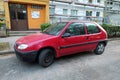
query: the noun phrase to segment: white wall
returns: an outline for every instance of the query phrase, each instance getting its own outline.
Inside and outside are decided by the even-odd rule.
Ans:
[[[93,1],[92,4],[94,4],[104,6],[104,0],[100,0],[100,3],[97,2],[97,0],[91,0]],[[90,3],[88,1],[90,0],[77,0],[82,3],[87,3],[85,4]]]
[[[50,4],[53,4],[55,5],[55,14],[62,15],[57,17],[60,18],[58,17],[62,17],[63,13],[63,9],[68,9],[68,16],[72,15],[71,14],[71,10],[73,9],[78,11],[77,15],[78,14],[77,16],[81,16],[85,17],[86,15],[86,11],[92,11],[92,16],[95,17],[96,17],[96,12],[100,12],[100,16],[98,17],[103,17],[104,8],[97,7],[91,6],[78,5],[74,4],[74,2],[71,4],[67,3],[57,2],[54,1],[53,3],[50,1]],[[79,0],[79,2],[87,4],[91,4],[101,6],[105,7],[104,6],[104,0],[100,0],[102,1],[99,3],[97,3],[97,0],[93,0],[93,3],[88,3],[88,0]]]
[[[104,9],[102,8],[100,8],[96,7],[98,8],[90,7],[83,7],[85,8],[78,7],[80,8],[76,7],[78,8],[74,7],[75,8],[71,7],[73,8],[61,6],[56,6],[55,10],[55,14],[59,14],[62,15],[63,13],[63,9],[68,9],[68,15],[71,15],[71,9],[79,10],[78,11],[78,16],[86,16],[86,11],[92,11],[93,14],[91,15],[95,17],[96,16],[96,12],[100,12],[100,17],[103,17],[103,13]]]

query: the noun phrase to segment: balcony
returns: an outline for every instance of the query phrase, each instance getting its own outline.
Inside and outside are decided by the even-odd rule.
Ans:
[[[103,6],[97,5],[89,3],[83,3],[76,1],[75,0],[75,4],[77,5],[90,6],[95,7],[106,8]]]
[[[114,0],[114,2],[120,2],[120,0]]]
[[[49,0],[52,1],[65,3],[72,3],[74,1],[70,0]]]

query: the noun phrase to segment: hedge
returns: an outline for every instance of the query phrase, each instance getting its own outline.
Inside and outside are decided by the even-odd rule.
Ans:
[[[4,23],[0,23],[0,28],[3,24]]]
[[[109,38],[118,37],[120,37],[120,26],[116,26],[112,25],[102,24],[101,26],[107,31],[108,35]],[[40,25],[41,31],[43,31],[50,26],[52,25],[49,23],[44,23]]]
[[[44,23],[40,25],[41,31],[43,31],[50,26],[52,25],[49,23]]]
[[[101,26],[107,31],[108,35],[109,38],[118,37],[120,37],[120,26],[116,26],[103,24]]]

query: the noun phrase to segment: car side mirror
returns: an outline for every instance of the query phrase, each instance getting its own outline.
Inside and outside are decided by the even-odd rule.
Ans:
[[[62,36],[62,38],[69,37],[72,35],[69,33],[64,33]]]

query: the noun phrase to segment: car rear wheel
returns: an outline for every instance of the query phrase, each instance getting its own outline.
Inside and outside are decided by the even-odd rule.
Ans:
[[[51,65],[53,63],[54,59],[55,55],[54,57],[54,52],[50,49],[45,49],[41,51],[39,56],[39,60],[38,60],[40,65],[43,67],[47,67]]]
[[[100,55],[104,52],[105,48],[105,47],[104,43],[99,43],[94,51],[95,54]]]

